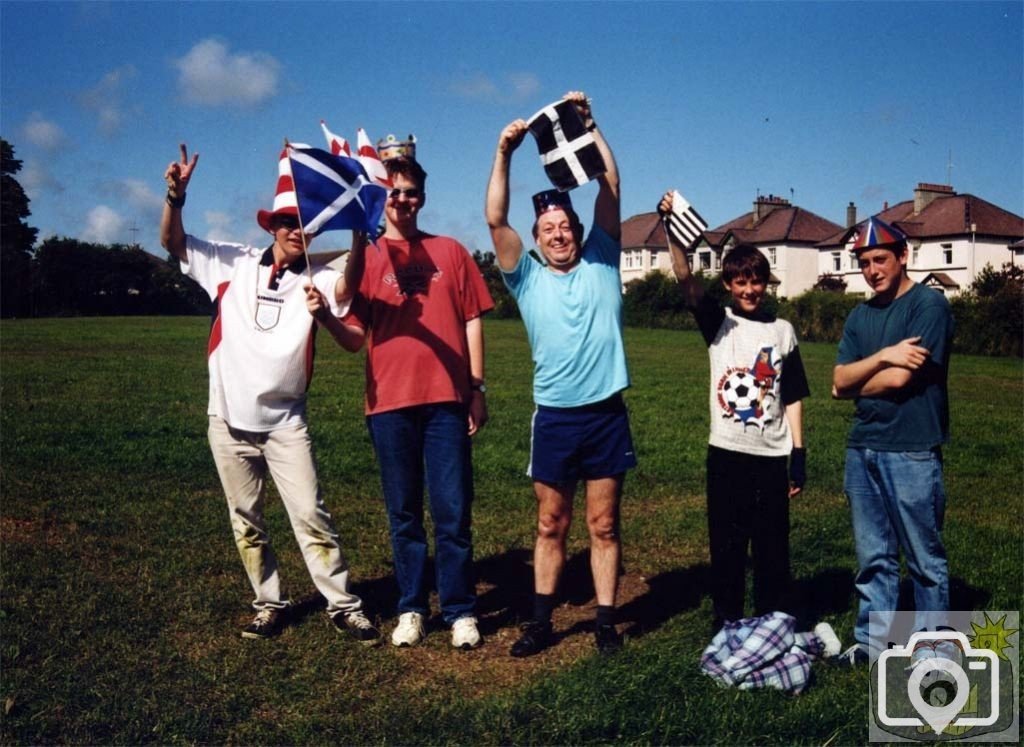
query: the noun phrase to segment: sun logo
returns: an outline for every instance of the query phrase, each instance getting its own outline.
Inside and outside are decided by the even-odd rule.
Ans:
[[[1018,629],[1006,629],[1003,624],[1007,618],[1005,614],[995,622],[990,619],[987,612],[984,612],[985,621],[984,625],[979,625],[972,620],[971,624],[974,634],[969,636],[972,647],[993,651],[1001,660],[1009,660],[1003,649],[1012,647],[1008,640]]]

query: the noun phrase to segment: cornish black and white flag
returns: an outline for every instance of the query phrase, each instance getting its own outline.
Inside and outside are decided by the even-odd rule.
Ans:
[[[708,225],[707,223],[678,191],[673,191],[672,208],[667,221],[669,231],[673,240],[683,248],[687,248],[699,238]]]
[[[541,161],[548,176],[555,187],[561,191],[567,191],[587,182],[605,171],[604,161],[591,133],[586,128],[573,101],[563,100],[543,108],[528,121],[529,130],[536,139]]]

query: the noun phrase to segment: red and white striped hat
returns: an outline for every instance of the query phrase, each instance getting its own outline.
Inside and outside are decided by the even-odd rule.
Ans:
[[[272,233],[271,220],[274,215],[298,215],[297,200],[286,149],[281,152],[279,160],[279,172],[275,196],[272,210],[259,210],[257,214],[257,222],[265,230]]]

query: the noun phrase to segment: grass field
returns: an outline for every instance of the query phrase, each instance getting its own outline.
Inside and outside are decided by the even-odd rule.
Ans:
[[[467,654],[450,650],[446,631],[435,628],[422,647],[365,649],[329,628],[278,501],[271,504],[269,518],[286,585],[297,604],[295,623],[273,642],[244,641],[238,635],[252,599],[230,533],[226,508],[205,439],[207,321],[198,317],[8,321],[2,323],[2,502],[0,506],[0,692],[3,744],[75,743],[640,744],[853,744],[867,741],[867,674],[819,667],[815,684],[803,697],[719,689],[698,672],[698,655],[709,639],[710,607],[703,491],[707,415],[707,354],[697,332],[627,330],[633,386],[627,397],[641,466],[627,479],[623,524],[625,577],[620,626],[630,634],[624,651],[609,658],[596,657],[584,623],[591,617],[584,530],[576,525],[557,623],[564,635],[558,646],[525,662],[506,656],[529,601],[534,502],[523,470],[528,450],[531,364],[520,322],[487,323],[490,423],[476,440],[474,525],[484,648]],[[946,528],[954,608],[1022,609],[1023,502],[1022,361],[954,356],[951,374],[953,440],[946,453],[948,504]],[[387,529],[373,456],[362,418],[362,357],[345,354],[322,335],[309,411],[325,495],[339,529],[358,592],[389,632],[396,604]],[[834,345],[802,345],[813,391],[805,409],[810,482],[792,510],[793,573],[809,620],[829,620],[846,644],[852,634],[854,552],[842,485],[844,439],[853,405],[828,399]]]

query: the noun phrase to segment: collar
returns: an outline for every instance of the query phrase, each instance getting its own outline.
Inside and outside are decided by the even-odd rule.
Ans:
[[[306,257],[303,255],[285,267],[280,268],[281,272],[286,270],[291,271],[297,274],[301,274],[306,268]],[[259,262],[261,266],[273,267],[275,264],[273,253],[273,244],[264,251]]]

